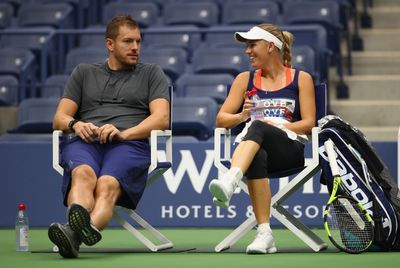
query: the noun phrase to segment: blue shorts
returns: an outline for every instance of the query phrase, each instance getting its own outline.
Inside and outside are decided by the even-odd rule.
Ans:
[[[150,165],[150,146],[147,140],[128,141],[119,143],[113,143],[101,144],[97,141],[90,144],[86,143],[76,136],[75,138],[63,141],[60,146],[61,156],[61,164],[64,168],[64,172],[62,190],[64,197],[64,205],[67,205],[67,199],[70,188],[71,172],[74,168],[83,164],[89,165],[94,171],[98,177],[105,175],[109,175],[115,177],[120,184],[122,191],[121,197],[117,200],[117,205],[133,209],[135,209],[144,191],[148,175],[148,169]]]

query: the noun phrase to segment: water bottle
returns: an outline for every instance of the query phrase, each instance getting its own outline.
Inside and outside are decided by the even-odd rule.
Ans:
[[[246,95],[247,96],[251,99],[253,103],[253,107],[250,110],[250,115],[251,121],[257,120],[261,120],[264,118],[263,109],[260,97],[258,96],[257,91],[256,89],[252,89],[252,90],[247,92]]]
[[[16,232],[16,251],[28,251],[29,249],[29,224],[27,215],[25,211],[26,207],[24,203],[20,203],[19,205],[19,209],[18,214],[16,220],[15,228]]]

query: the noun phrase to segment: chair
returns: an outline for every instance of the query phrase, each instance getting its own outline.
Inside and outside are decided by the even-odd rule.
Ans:
[[[213,135],[213,130],[215,127],[215,119],[217,111],[217,102],[211,98],[205,97],[190,97],[180,98],[178,97],[174,99],[172,122],[173,134],[179,136],[193,136],[200,140],[206,140]]]
[[[149,223],[133,210],[118,206],[116,206],[114,210],[113,218],[126,229],[129,233],[140,241],[151,251],[156,252],[173,247],[173,243],[169,240]],[[172,139],[171,122],[168,130],[152,130],[150,138],[151,154],[151,163],[148,172],[148,178],[146,186],[148,187],[167,170],[172,167]],[[52,150],[53,152],[53,168],[61,175],[63,175],[63,169],[59,161],[60,151],[59,153],[60,138],[63,134],[62,131],[57,130],[53,132]],[[165,143],[166,161],[163,162],[158,159],[157,152],[159,150],[158,143],[161,138],[165,138]],[[138,224],[145,230],[149,232],[152,236],[151,240],[142,234],[134,225],[136,225]],[[172,108],[172,87],[169,87],[169,91],[171,99],[170,106],[170,112]],[[124,216],[128,215],[129,219]]]
[[[160,15],[164,5],[170,1],[160,0],[134,0],[136,1],[128,0],[117,0],[118,2],[123,3],[133,3],[131,2],[140,3],[149,3],[156,4],[159,10],[159,14],[157,15]],[[177,0],[172,0],[175,1]]]
[[[140,61],[146,63],[154,63],[159,64],[166,74],[171,80],[171,81],[175,81],[181,74],[185,72],[187,61],[187,53],[184,49],[176,47],[169,47],[153,49],[147,47],[142,49],[140,57]]]
[[[250,69],[250,62],[248,57],[245,53],[243,48],[236,48],[232,47],[222,48],[200,48],[195,51],[193,55],[192,63],[193,73],[227,73],[231,74],[235,76],[244,70]]]
[[[119,2],[110,2],[104,6],[103,11],[103,16],[102,20],[103,24],[107,24],[115,15],[120,14],[128,14],[132,16],[138,23],[141,28],[146,28],[156,24],[159,11],[157,4],[149,2],[147,3],[135,3],[129,2],[131,3]]]
[[[218,24],[219,9],[217,4],[212,2],[207,1],[201,2],[176,2],[176,3],[172,1],[164,6],[163,15],[163,25],[194,25],[200,27],[207,27]]]
[[[235,1],[229,2],[223,7],[222,18],[222,24],[228,25],[241,24],[258,24],[262,22],[268,21],[269,23],[278,24],[279,22],[279,5],[272,1],[253,1],[255,2],[247,1]]]
[[[104,47],[105,45],[105,34],[106,30],[104,25],[91,25],[86,28],[80,30],[82,30],[78,38],[79,47]]]
[[[204,43],[206,47],[213,47],[220,48],[231,47],[240,48],[244,51],[246,46],[241,42],[236,41],[234,37],[234,33],[238,31],[248,31],[251,26],[247,26],[235,25],[236,26],[228,25],[218,25],[216,26],[212,26],[206,31]]]
[[[185,49],[190,57],[193,51],[199,47],[201,43],[201,34],[198,27],[189,25],[190,26],[167,26],[169,27],[162,26],[160,27],[154,26],[145,30],[143,34],[143,43],[146,48],[155,48],[157,49],[163,47],[176,47]]]
[[[0,75],[0,106],[5,106],[16,105],[18,101],[18,81],[14,76],[10,75]]]
[[[0,29],[3,29],[8,27],[11,26],[12,20],[14,15],[14,9],[12,5],[8,3],[0,3]]]
[[[31,95],[33,95],[35,83],[35,73],[36,63],[34,54],[30,50],[21,48],[14,48],[9,47],[5,48],[0,48],[0,75],[12,75],[16,77],[19,82],[18,95],[18,102],[25,98],[28,94],[28,87]]]
[[[329,80],[329,63],[330,51],[328,47],[328,43],[327,35],[326,31],[324,27],[320,25],[286,25],[282,26],[282,30],[290,31],[294,36],[294,46],[310,46],[314,50],[316,57],[316,71],[319,75],[320,83],[327,83]]]
[[[63,3],[56,4],[49,3],[45,4],[39,3],[25,3],[20,6],[18,10],[17,19],[17,25],[20,27],[43,27],[47,26],[55,28],[74,28],[73,15],[73,8],[69,4]]]
[[[29,2],[21,5],[18,10],[16,21],[16,25],[21,28],[36,27],[49,27],[53,29],[66,29],[74,27],[73,7],[66,3],[39,3]],[[62,61],[61,56],[64,56],[66,52],[73,46],[74,36],[71,36],[57,35],[58,42],[57,42],[59,58],[56,60],[60,64],[57,69],[60,67]],[[44,82],[45,77],[42,77],[40,82]]]
[[[230,74],[184,74],[178,78],[175,84],[177,89],[176,92],[178,97],[210,97],[217,101],[217,103],[221,103],[225,100],[226,96],[226,85],[231,84],[235,77]]]
[[[52,125],[53,117],[55,113],[59,100],[58,98],[29,98],[21,101],[19,105],[17,127],[7,131],[10,133],[52,133]]]
[[[302,45],[304,46],[293,46],[292,49],[292,66],[298,69],[303,70],[309,73],[313,78],[315,84],[319,84],[320,82],[319,75],[317,71],[316,64],[316,56],[314,51],[310,46],[306,46]]]
[[[77,65],[83,63],[95,63],[104,62],[107,58],[107,52],[105,48],[89,47],[79,47],[69,51],[66,57],[66,61],[64,73],[66,74],[70,74]]]
[[[64,88],[66,84],[69,77],[69,75],[63,74],[56,74],[58,75],[53,75],[47,78],[41,90],[40,95],[43,98],[60,98],[63,94]]]
[[[269,174],[269,177],[277,178],[297,174],[291,181],[272,197],[271,204],[271,214],[294,234],[316,252],[327,248],[326,243],[322,240],[306,226],[287,211],[284,207],[283,203],[293,193],[302,186],[320,170],[319,164],[318,141],[318,136],[319,128],[315,126],[312,130],[312,158],[305,167],[295,170],[290,170],[276,174]],[[215,159],[214,164],[220,173],[225,173],[230,165],[231,149],[231,130],[222,128],[215,128],[214,147]],[[214,249],[217,252],[227,249],[234,244],[243,236],[256,226],[257,223],[254,215],[248,218],[239,226],[219,243]],[[317,120],[323,117],[327,112],[327,108],[326,104],[327,92],[326,83],[315,87],[316,99]],[[247,186],[242,180],[238,186],[248,194]],[[221,144],[223,149],[221,150]]]
[[[77,27],[78,28],[83,28],[88,20],[90,22],[89,16],[92,15],[90,9],[95,9],[96,7],[92,5],[97,1],[83,0],[32,0],[36,3],[47,4],[52,3],[50,4],[59,3],[65,3],[69,4],[73,7],[74,19],[73,17],[74,23]],[[91,6],[89,5],[92,4]]]
[[[340,98],[348,98],[348,87],[344,84],[342,60],[343,55],[341,47],[341,41],[344,33],[343,31],[343,27],[340,22],[340,10],[339,3],[335,1],[287,1],[284,6],[283,19],[284,17],[284,23],[289,24],[320,24],[326,29],[328,41],[328,47],[333,53],[333,59],[336,66],[340,81],[338,85],[338,89],[337,96]],[[351,58],[351,49],[348,45],[347,50],[347,56]],[[349,70],[352,67],[348,66]]]
[[[57,56],[57,51],[56,36],[54,28],[48,27],[40,27],[18,28],[9,28],[2,32],[0,43],[5,47],[22,48],[31,50],[35,55],[38,60],[40,69],[40,81],[43,82],[48,75],[56,70]]]

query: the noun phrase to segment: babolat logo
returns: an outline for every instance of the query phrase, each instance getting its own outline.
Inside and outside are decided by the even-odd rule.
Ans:
[[[339,168],[339,172],[341,177],[341,188],[361,203],[370,215],[373,216],[372,208],[373,204],[372,199],[372,195],[364,184],[361,188],[361,186],[363,183],[363,174],[362,176],[351,166],[347,160],[340,151],[335,150],[335,158]],[[392,230],[392,223],[385,210],[382,212],[381,210],[383,228],[389,228],[389,235]],[[325,160],[325,163],[320,163],[323,168],[330,168],[329,163],[328,157],[324,146],[319,146],[319,152],[320,156]],[[383,207],[381,203],[379,201],[379,206]]]

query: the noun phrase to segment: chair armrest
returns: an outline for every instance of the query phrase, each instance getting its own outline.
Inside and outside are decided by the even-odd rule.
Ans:
[[[165,141],[166,145],[165,149],[166,151],[166,161],[164,161],[170,165],[172,165],[172,131],[170,130],[152,130],[151,133],[150,137],[151,155],[151,163],[149,169],[149,173],[150,173],[158,167],[162,163],[158,161],[158,157],[157,153],[158,149],[158,138],[161,137],[165,137]]]
[[[59,149],[60,141],[59,143],[60,138],[63,134],[64,133],[60,130],[54,130],[52,136],[52,145],[53,163],[53,168],[61,175],[63,175],[63,169],[59,162]]]
[[[318,164],[319,162],[319,133],[321,130],[321,128],[319,127],[313,127],[312,130],[312,141],[311,139],[312,145],[312,160],[316,163]]]
[[[153,171],[156,168],[161,164],[158,160],[157,154],[158,144],[158,137],[166,137],[166,162],[170,165],[172,165],[172,134],[171,130],[152,130],[150,138],[151,154],[151,163],[149,168],[149,172]],[[52,141],[53,163],[53,168],[61,175],[63,175],[63,169],[59,162],[59,152],[60,138],[64,133],[60,130],[53,131]]]
[[[230,129],[222,128],[216,128],[214,131],[214,164],[217,168],[218,170],[222,172],[226,172],[228,169],[224,162],[230,162],[231,156],[231,131]],[[223,149],[222,150],[221,145],[223,145]]]

